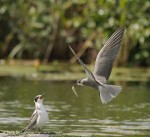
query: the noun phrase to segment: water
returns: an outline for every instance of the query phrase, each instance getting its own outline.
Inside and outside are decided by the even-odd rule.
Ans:
[[[71,89],[73,82],[61,82],[39,81],[28,81],[17,79],[1,79],[0,82],[0,130],[7,130],[11,131],[16,130],[22,130],[28,123],[29,118],[34,110],[34,106],[33,99],[36,95],[44,93],[46,98],[44,102],[46,108],[49,114],[49,121],[42,131],[49,132],[60,132],[64,135],[75,136],[90,136],[94,135],[109,136],[122,136],[131,135],[135,137],[138,135],[145,136],[150,136],[150,90],[149,84],[144,83],[139,85],[139,83],[129,84],[131,83],[124,84],[124,89],[118,97],[109,104],[104,105],[100,102],[98,93],[93,89],[86,87],[76,87],[79,97],[75,96]]]

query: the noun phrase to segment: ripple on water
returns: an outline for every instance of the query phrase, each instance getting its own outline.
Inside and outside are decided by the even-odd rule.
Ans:
[[[150,135],[150,116],[149,118],[150,110],[150,99],[149,101],[150,94],[149,90],[145,87],[141,88],[141,92],[137,86],[129,88],[128,92],[123,92],[115,100],[108,104],[103,105],[99,102],[99,98],[95,92],[91,92],[90,88],[82,89],[88,92],[80,92],[80,97],[76,98],[70,91],[72,84],[70,83],[63,83],[55,84],[55,82],[50,85],[42,81],[42,86],[44,83],[44,88],[47,88],[48,91],[53,91],[45,93],[47,96],[44,102],[46,109],[49,114],[49,121],[45,127],[43,127],[43,131],[62,131],[63,135],[76,136],[90,136],[94,135],[105,136],[110,136],[114,137],[119,136],[134,135],[134,137],[138,135],[142,135],[146,136]],[[20,130],[29,123],[28,121],[34,109],[34,104],[33,99],[36,91],[38,91],[41,86],[41,82],[23,81],[19,81],[19,83],[11,81],[8,85],[7,82],[0,83],[0,91],[1,98],[0,109],[0,127],[5,130]],[[34,91],[32,95],[30,91]],[[31,94],[31,97],[27,96]],[[7,92],[2,92],[5,90]]]

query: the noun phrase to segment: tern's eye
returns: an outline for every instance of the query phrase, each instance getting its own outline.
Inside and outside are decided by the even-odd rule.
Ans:
[[[35,99],[35,103],[36,101],[37,103],[38,97],[35,97],[34,101]]]
[[[80,84],[81,83],[80,80],[76,82]]]

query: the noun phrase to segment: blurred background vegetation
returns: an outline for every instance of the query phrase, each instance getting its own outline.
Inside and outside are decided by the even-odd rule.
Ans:
[[[126,32],[120,52],[116,64],[117,66],[146,67],[150,66],[150,4],[149,0],[14,0],[1,0],[0,3],[0,59],[21,59],[32,60],[37,59],[44,63],[47,63],[54,60],[62,61],[66,61],[70,60],[71,64],[76,61],[69,49],[68,45],[72,46],[80,57],[87,63],[94,63],[94,61],[98,52],[102,47],[106,41],[115,30],[122,26],[126,26]]]

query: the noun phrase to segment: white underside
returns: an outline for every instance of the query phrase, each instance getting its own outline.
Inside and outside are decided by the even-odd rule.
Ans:
[[[46,124],[47,121],[48,123],[48,115],[46,111],[44,110],[39,112],[38,111],[38,116],[36,125],[35,126],[35,127],[40,128]]]

